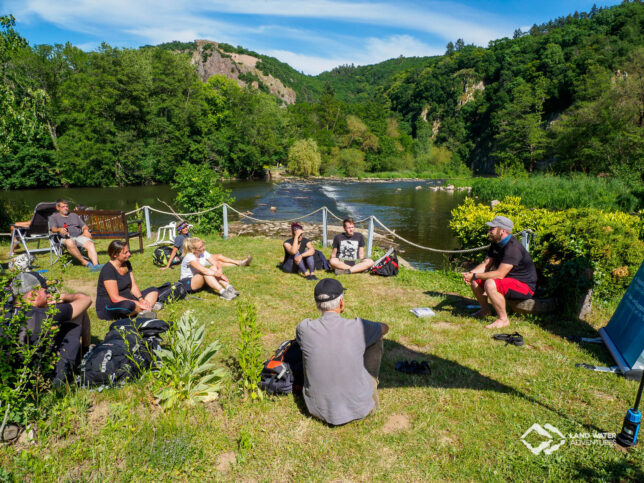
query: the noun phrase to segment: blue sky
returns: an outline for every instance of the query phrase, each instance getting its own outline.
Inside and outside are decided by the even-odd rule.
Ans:
[[[527,30],[530,26],[578,11],[589,11],[595,2],[580,0],[517,1],[513,0],[449,1],[377,1],[328,0],[318,1],[294,0],[200,0],[179,2],[167,0],[0,0],[0,15],[13,14],[17,21],[17,31],[32,44],[52,44],[69,42],[85,50],[93,50],[103,41],[113,46],[133,48],[175,40],[186,41],[205,39],[237,45],[275,57],[308,74],[316,74],[342,64],[366,65],[401,56],[424,56],[442,54],[448,42],[461,38],[467,43],[486,46],[490,40],[511,36],[516,28]],[[618,4],[618,0],[607,0],[596,5],[607,6]]]

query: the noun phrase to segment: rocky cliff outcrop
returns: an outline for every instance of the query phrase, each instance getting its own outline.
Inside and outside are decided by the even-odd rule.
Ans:
[[[250,84],[253,88],[263,90],[277,97],[285,104],[293,104],[296,100],[296,94],[294,90],[284,85],[281,80],[266,74],[256,68],[259,59],[250,55],[226,52],[219,47],[218,43],[207,40],[195,40],[197,48],[192,54],[192,61],[201,80],[205,82],[214,75],[223,75],[234,80],[242,87]]]

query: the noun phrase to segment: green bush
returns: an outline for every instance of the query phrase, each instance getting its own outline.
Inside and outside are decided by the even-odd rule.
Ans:
[[[185,212],[200,212],[223,203],[231,203],[235,200],[230,195],[230,191],[224,189],[216,174],[208,165],[184,163],[176,170],[174,181],[170,185],[177,194],[175,201],[180,211]],[[219,208],[199,215],[190,215],[185,218],[194,224],[196,233],[208,234],[219,230],[223,222],[222,210]]]
[[[488,243],[486,222],[498,215],[504,215],[513,220],[516,233],[528,228],[536,232],[530,247],[531,255],[539,272],[544,278],[545,288],[554,295],[560,296],[564,300],[575,300],[580,291],[590,286],[582,276],[586,270],[593,272],[592,285],[598,298],[607,299],[623,294],[644,258],[644,243],[641,239],[642,227],[642,217],[619,212],[606,212],[594,209],[573,209],[555,212],[542,209],[531,209],[521,205],[521,198],[507,197],[495,207],[475,203],[471,197],[453,211],[450,225],[465,248],[472,248]]]

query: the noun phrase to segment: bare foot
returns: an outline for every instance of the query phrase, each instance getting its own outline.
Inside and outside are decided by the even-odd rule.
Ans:
[[[510,323],[509,319],[497,319],[492,323],[486,326],[485,328],[489,329],[498,328],[502,328],[510,325]]]
[[[471,317],[478,318],[484,318],[490,315],[490,311],[487,309],[481,309],[471,315],[473,316]]]

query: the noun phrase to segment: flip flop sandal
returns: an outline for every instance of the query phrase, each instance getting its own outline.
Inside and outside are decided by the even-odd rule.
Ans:
[[[512,334],[503,333],[505,334],[494,334],[493,337],[496,341],[497,340],[505,341],[507,345],[511,344],[516,346],[520,346],[524,345],[524,341],[523,336],[516,332]]]
[[[423,375],[431,375],[431,369],[427,361],[423,361],[419,362],[415,361],[412,361],[412,366],[414,370],[414,374]]]
[[[410,362],[406,360],[401,360],[403,361],[397,361],[395,364],[395,370],[405,373],[411,373],[411,366]]]
[[[409,374],[426,375],[431,375],[431,369],[429,365],[426,361],[421,361],[421,362],[413,360],[411,361],[403,360],[405,361],[399,361],[395,363],[395,369],[398,371]]]

